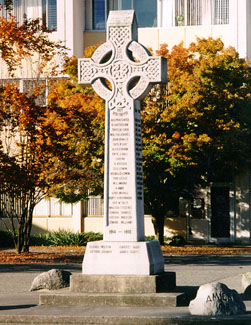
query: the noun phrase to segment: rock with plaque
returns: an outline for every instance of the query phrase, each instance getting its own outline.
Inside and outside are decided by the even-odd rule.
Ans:
[[[83,274],[90,275],[149,275],[162,273],[164,269],[164,262],[160,246],[158,241],[145,241],[144,230],[144,207],[142,165],[141,132],[141,107],[140,100],[147,94],[154,83],[166,82],[167,76],[166,60],[160,57],[151,56],[148,50],[137,42],[137,26],[134,11],[111,11],[107,23],[107,41],[96,50],[91,59],[79,59],[79,83],[93,86],[94,90],[106,101],[105,162],[104,185],[104,241],[88,242],[83,264]]]
[[[192,315],[214,316],[231,315],[235,315],[244,314],[246,311],[246,307],[240,295],[236,291],[229,288],[224,284],[219,282],[210,283],[200,286],[197,292],[196,298],[190,302],[189,306],[189,310]]]

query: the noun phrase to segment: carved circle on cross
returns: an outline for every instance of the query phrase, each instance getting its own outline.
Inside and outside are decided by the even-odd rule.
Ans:
[[[143,98],[151,86],[147,72],[148,69],[149,71],[148,62],[152,55],[140,44],[134,41],[129,42],[123,49],[122,53],[122,57],[120,57],[121,54],[111,40],[107,42],[101,45],[93,54],[92,59],[96,67],[96,71],[93,77],[92,84],[93,88],[99,95],[101,97],[109,101],[113,99],[114,103],[114,96],[118,96],[118,93],[124,97],[130,98],[135,100]],[[122,82],[123,87],[120,86]]]

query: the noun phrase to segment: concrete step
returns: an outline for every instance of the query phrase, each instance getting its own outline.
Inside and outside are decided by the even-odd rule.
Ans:
[[[76,293],[113,293],[136,294],[153,293],[162,292],[166,292],[175,291],[176,285],[176,276],[175,272],[162,272],[164,273],[153,275],[97,275],[75,274],[71,275],[70,280],[70,291]]]
[[[155,307],[172,307],[183,306],[187,305],[187,294],[175,292],[161,293],[131,294],[123,294],[115,293],[117,294],[101,293],[97,294],[85,293],[73,293],[69,291],[69,293],[45,293],[40,295],[39,300],[39,305],[71,305],[94,306],[125,306],[146,307],[150,306]]]
[[[44,315],[39,314],[35,315],[10,315],[0,316],[0,324],[50,324],[75,324],[104,325],[102,324],[111,325],[203,325],[250,325],[251,320],[250,315],[238,315],[222,317],[207,317],[203,316],[179,315],[165,314],[159,315],[141,315],[113,316],[109,315],[103,316],[97,316],[85,315],[79,316],[49,315],[51,314]]]

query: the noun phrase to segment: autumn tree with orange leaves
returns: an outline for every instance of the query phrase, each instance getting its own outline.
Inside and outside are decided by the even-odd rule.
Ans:
[[[53,163],[43,150],[44,123],[46,111],[46,107],[38,104],[38,99],[44,86],[39,85],[39,76],[53,75],[57,69],[53,61],[55,56],[63,50],[60,44],[50,41],[48,33],[41,24],[40,20],[25,20],[22,24],[17,22],[15,17],[11,15],[11,1],[6,1],[8,14],[8,18],[0,17],[0,53],[1,67],[5,66],[8,76],[16,76],[27,58],[31,62],[35,57],[39,64],[36,77],[38,81],[37,87],[26,92],[21,92],[14,83],[0,85],[0,216],[1,220],[8,228],[10,223],[13,232],[13,236],[16,248],[19,253],[29,251],[29,241],[32,224],[32,218],[34,207],[48,192],[49,186],[45,172]]]
[[[146,211],[152,215],[157,238],[163,243],[164,239],[164,221],[168,214],[178,215],[178,207],[179,197],[191,198],[198,185],[203,186],[213,181],[230,181],[237,174],[246,170],[250,164],[251,140],[250,80],[248,62],[239,58],[238,54],[232,47],[224,48],[222,40],[200,39],[185,49],[182,44],[175,46],[170,52],[164,43],[156,54],[166,57],[168,61],[168,85],[156,85],[142,103],[142,129],[145,200]],[[66,72],[70,76],[69,80],[61,81],[51,92],[51,102],[55,108],[51,115],[50,120],[58,124],[59,129],[65,132],[65,128],[72,131],[62,138],[72,155],[76,152],[76,165],[72,166],[62,157],[58,157],[63,170],[70,175],[76,173],[76,180],[69,177],[67,182],[54,186],[55,193],[64,200],[86,198],[86,191],[90,185],[90,192],[102,192],[104,131],[104,104],[90,87],[84,87],[77,84],[77,60],[71,57],[66,65]],[[96,47],[87,48],[90,57]]]
[[[168,61],[168,86],[159,85],[153,88],[148,97],[144,100],[142,113],[143,129],[143,154],[145,197],[145,203],[153,218],[154,227],[160,241],[163,242],[164,221],[169,210],[174,215],[178,215],[178,205],[179,197],[191,198],[195,189],[199,186],[204,186],[214,182],[232,182],[235,176],[249,169],[251,158],[251,117],[250,94],[250,74],[248,62],[240,58],[235,49],[231,47],[225,48],[221,40],[207,39],[199,39],[186,48],[181,44],[174,46],[171,52],[168,51],[167,45],[163,44],[157,54],[166,57]]]
[[[94,195],[102,193],[103,185],[103,168],[105,108],[104,101],[93,91],[91,87],[85,87],[78,84],[78,78],[77,59],[74,57],[66,59],[64,71],[69,77],[68,79],[59,81],[51,90],[48,97],[49,105],[46,115],[47,128],[45,136],[50,143],[49,146],[47,142],[47,149],[55,160],[54,168],[50,169],[50,174],[48,178],[51,182],[50,193],[54,196],[63,201],[69,203],[73,203],[82,199],[86,200],[89,195]],[[85,52],[85,57],[90,57],[96,48],[95,46],[87,48]],[[57,137],[57,143],[52,141]],[[55,131],[57,134],[55,138]]]

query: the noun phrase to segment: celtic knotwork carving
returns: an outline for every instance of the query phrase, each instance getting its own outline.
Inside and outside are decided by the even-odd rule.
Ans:
[[[153,59],[149,59],[148,62],[147,66],[145,68],[147,75],[151,80],[159,80],[160,78],[160,61],[155,58]]]
[[[109,67],[108,66],[102,67],[102,66],[97,69],[97,73],[100,75],[108,76],[109,74]]]
[[[81,77],[80,82],[82,81],[84,83],[91,83],[97,71],[96,67],[88,60],[90,59],[85,59],[87,60],[82,60],[80,66],[80,75]]]
[[[130,104],[128,98],[124,92],[124,88],[123,83],[117,83],[116,92],[112,99],[109,102],[109,109],[113,110],[113,109],[117,108],[115,109],[123,110],[127,108],[128,109],[130,109]]]
[[[130,32],[129,27],[112,27],[114,26],[110,27],[108,32],[109,34],[109,40],[113,41],[116,46],[126,44],[129,42],[130,38]]]
[[[118,82],[126,80],[130,74],[131,70],[131,67],[127,63],[120,60],[119,61],[115,61],[111,67],[111,74],[115,81],[116,80]]]
[[[135,65],[137,66],[133,66],[132,71],[133,74],[136,75],[141,76],[143,75],[145,70],[144,67],[145,69],[144,65]]]
[[[117,47],[116,55],[117,59],[123,59],[123,54],[122,47],[120,46]]]
[[[152,57],[148,50],[143,46],[134,40],[131,25],[131,13],[129,12],[130,19],[128,19],[128,25],[113,25],[114,22],[117,22],[117,19],[111,19],[111,25],[108,24],[108,37],[107,42],[101,45],[94,53],[92,59],[80,59],[80,75],[79,79],[80,83],[91,83],[99,95],[104,99],[109,101],[108,107],[113,110],[116,106],[122,108],[128,107],[131,98],[136,100],[140,100],[144,97],[151,86],[153,82],[160,82],[162,78],[161,70],[162,66],[162,62],[160,57]],[[104,80],[107,78],[112,86],[112,90],[108,88]],[[119,86],[122,82],[123,87]]]
[[[116,109],[120,110],[124,111],[123,110],[127,108],[128,109],[130,109],[130,106],[128,101],[122,96],[118,95],[118,96],[113,98],[109,103],[109,109],[112,110]]]

